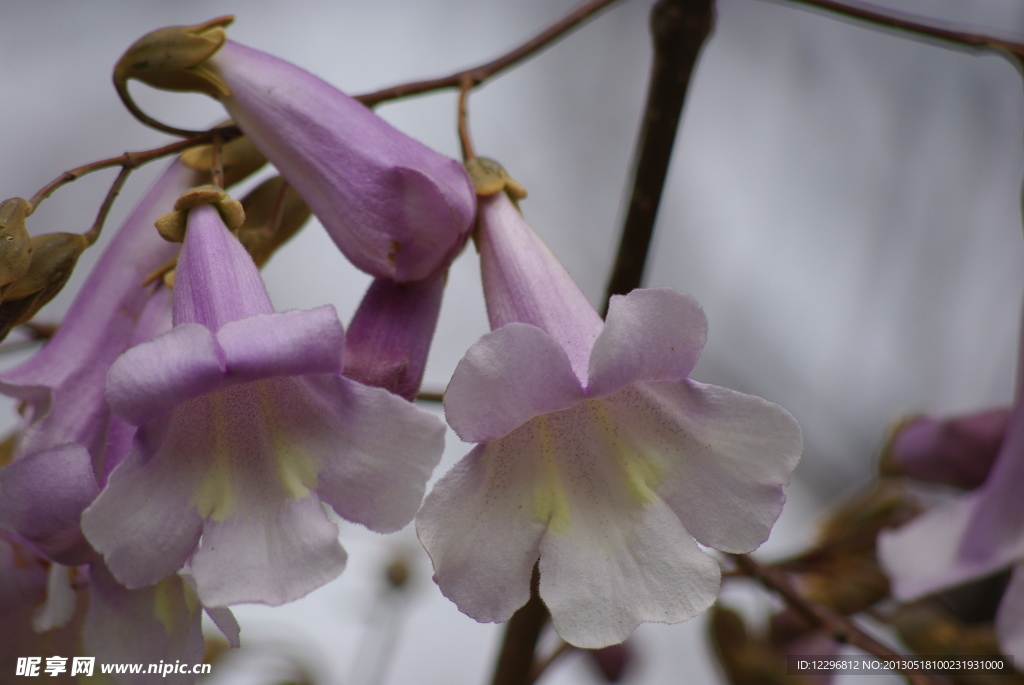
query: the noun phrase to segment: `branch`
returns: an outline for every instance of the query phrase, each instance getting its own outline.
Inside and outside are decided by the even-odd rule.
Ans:
[[[539,569],[535,564],[531,580],[531,595],[527,603],[518,610],[507,623],[498,659],[496,663],[491,685],[529,685],[532,681],[532,675],[534,668],[534,651],[541,632],[547,621],[548,612],[539,596]]]
[[[178,153],[195,146],[208,143],[219,136],[224,143],[243,134],[235,125],[226,127],[216,128],[196,136],[154,149],[136,152],[126,152],[118,156],[101,160],[80,166],[65,172],[38,191],[29,202],[33,212],[40,203],[60,187],[92,172],[119,165],[124,169],[134,169],[156,159]]]
[[[557,40],[569,31],[617,0],[591,0],[552,25],[533,38],[498,58],[479,66],[457,72],[444,77],[402,84],[371,93],[355,96],[357,100],[370,107],[387,100],[392,100],[439,90],[459,87],[467,78],[474,87],[496,74],[525,60]]]
[[[917,36],[935,39],[961,46],[978,49],[988,49],[1008,53],[1019,60],[1024,59],[1024,44],[1017,43],[985,35],[959,31],[926,24],[916,18],[905,15],[883,12],[865,7],[842,3],[831,0],[788,0],[793,3],[873,24],[877,26],[913,34]]]
[[[714,20],[713,0],[659,0],[653,7],[651,18],[654,52],[647,97],[637,149],[632,192],[615,262],[605,298],[605,312],[609,297],[618,294],[626,294],[641,284],[652,235],[686,94],[699,53],[711,31]]]
[[[773,590],[795,611],[808,621],[825,629],[837,642],[850,644],[883,659],[900,661],[904,658],[868,634],[847,618],[799,594],[785,574],[773,568],[762,566],[745,554],[728,554],[746,575],[757,579],[766,587]],[[900,671],[912,685],[941,685],[940,681],[932,675],[900,669]]]

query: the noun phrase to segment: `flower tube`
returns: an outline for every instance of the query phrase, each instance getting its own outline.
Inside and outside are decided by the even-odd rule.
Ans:
[[[640,290],[612,299],[606,322],[602,321],[563,267],[531,230],[508,197],[501,193],[481,200],[477,240],[492,332],[471,347],[457,368],[445,395],[446,419],[463,440],[479,444],[435,485],[416,520],[418,533],[433,562],[436,582],[463,612],[480,621],[505,621],[528,600],[532,568],[539,562],[539,593],[561,638],[578,647],[595,648],[622,642],[641,621],[677,623],[701,613],[716,599],[720,581],[720,567],[696,543],[728,552],[749,552],[765,541],[784,503],[783,488],[799,458],[802,443],[798,424],[785,410],[764,400],[688,379],[706,339],[706,319],[696,301],[670,289]]]
[[[322,502],[341,516],[379,532],[396,531],[411,520],[420,503],[427,479],[443,450],[443,425],[434,417],[384,390],[366,387],[342,377],[344,333],[332,306],[275,314],[255,264],[212,206],[203,203],[188,211],[188,225],[176,273],[172,330],[127,352],[110,368],[106,395],[114,411],[138,429],[130,452],[81,519],[87,539],[104,557],[114,576],[131,589],[151,584],[189,564],[201,602],[212,607],[241,602],[279,604],[296,599],[338,576],[347,558],[337,539],[337,525],[326,516]]]
[[[179,247],[165,242],[153,228],[153,221],[173,204],[175,198],[198,180],[198,173],[176,161],[170,165],[125,221],[92,271],[52,339],[28,361],[0,375],[0,392],[25,401],[25,429],[13,463],[0,470],[0,526],[18,531],[51,559],[70,566],[87,562],[92,552],[81,533],[79,520],[82,510],[91,503],[110,471],[127,453],[125,436],[133,430],[111,412],[103,391],[107,369],[126,348],[160,333],[170,327],[170,301],[166,289],[143,285],[149,274],[173,257]]]
[[[127,106],[144,122],[172,131],[139,111],[126,96],[126,82],[133,77],[161,89],[202,92],[221,101],[239,128],[298,192],[329,233],[339,248],[357,267],[378,278],[389,278],[399,283],[431,281],[441,276],[462,248],[475,216],[475,191],[461,164],[433,151],[394,128],[363,105],[301,68],[265,53],[227,40],[225,29],[234,19],[228,15],[194,26],[167,27],[143,36],[125,52],[115,67],[115,82]]]

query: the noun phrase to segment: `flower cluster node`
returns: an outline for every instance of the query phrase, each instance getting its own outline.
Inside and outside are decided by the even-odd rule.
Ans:
[[[246,136],[239,136],[223,144],[220,153],[220,162],[224,175],[225,186],[229,187],[243,180],[263,167],[268,162],[265,158]],[[197,171],[213,172],[215,163],[213,144],[206,144],[189,149],[180,155],[181,162],[186,166]],[[232,125],[232,121],[228,120],[218,125],[222,127]]]
[[[160,89],[176,91],[197,91],[216,97],[226,96],[230,92],[221,80],[204,65],[205,61],[220,49],[227,39],[225,28],[233,22],[233,16],[223,16],[197,25],[168,27],[151,32],[134,43],[116,63],[113,76],[114,82],[119,91],[124,91],[128,80],[133,78]]]
[[[493,159],[481,157],[472,157],[465,162],[464,166],[473,184],[476,194],[481,197],[493,195],[503,191],[507,193],[512,200],[517,202],[527,197],[527,190],[507,173],[504,167]]]
[[[169,242],[183,242],[187,224],[188,210],[203,204],[209,204],[217,209],[227,227],[233,231],[241,227],[245,219],[245,214],[242,204],[232,198],[221,188],[210,184],[193,188],[182,194],[174,204],[175,211],[161,216],[156,220],[155,225],[161,236]]]

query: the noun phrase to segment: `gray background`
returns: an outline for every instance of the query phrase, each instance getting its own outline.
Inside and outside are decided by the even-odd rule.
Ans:
[[[703,304],[710,322],[710,338],[695,377],[766,397],[787,407],[803,425],[806,446],[787,508],[766,553],[798,549],[822,506],[867,480],[887,424],[906,412],[952,413],[1007,403],[1012,395],[1024,264],[1019,213],[1022,117],[1020,76],[1007,60],[912,41],[782,4],[757,0],[721,0],[717,27],[699,65],[668,183],[646,284],[688,291]],[[61,171],[98,158],[159,145],[167,138],[136,124],[118,103],[108,78],[113,64],[126,47],[147,30],[235,13],[231,38],[290,60],[355,94],[488,61],[576,6],[564,0],[332,1],[270,1],[4,0],[0,36],[0,196],[29,196]],[[649,59],[646,25],[650,2],[631,0],[612,8],[540,56],[479,89],[471,99],[471,125],[478,153],[499,159],[531,191],[523,212],[596,304],[602,295],[617,238]],[[276,650],[298,655],[326,682],[365,683],[356,656],[368,625],[373,644],[399,636],[384,683],[478,683],[487,673],[501,630],[466,619],[437,592],[411,529],[384,538],[346,524],[341,528],[351,565],[338,581],[285,608],[239,607],[244,642],[262,653],[235,655],[237,669],[220,668],[212,683],[257,683],[273,677]],[[344,261],[317,224],[313,223],[265,268],[265,280],[278,310],[333,303],[346,323],[369,280]],[[469,250],[454,265],[424,386],[441,391],[464,350],[487,329],[475,255]],[[638,658],[631,683],[713,682],[701,619],[677,626],[642,625],[634,640]],[[884,4],[961,27],[1024,41],[1024,1],[890,0]],[[380,106],[380,115],[441,152],[457,157],[453,92]],[[106,171],[57,192],[32,218],[31,232],[86,230],[113,175]],[[218,106],[198,96],[159,93],[135,84],[133,90],[144,109],[171,123],[201,127],[222,116]],[[399,603],[381,599],[380,566],[400,552],[409,555],[415,574],[412,591]],[[157,165],[132,177],[108,224],[108,238],[157,171]],[[589,683],[587,663],[573,655],[553,669],[544,683]],[[42,318],[57,320],[87,271],[83,267]],[[440,474],[467,450],[452,433]],[[772,604],[763,595],[742,595],[733,600],[761,610]]]

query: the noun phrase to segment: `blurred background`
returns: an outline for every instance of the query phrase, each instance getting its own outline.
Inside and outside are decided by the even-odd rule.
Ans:
[[[1020,210],[1023,114],[1021,76],[1006,58],[912,40],[781,2],[719,0],[717,24],[694,77],[658,223],[646,285],[673,287],[696,296],[707,312],[711,332],[695,378],[772,399],[797,416],[805,435],[805,453],[789,491],[790,502],[763,553],[766,558],[803,548],[823,507],[868,481],[888,425],[906,413],[951,414],[1009,403],[1012,396],[1024,274]],[[0,196],[29,196],[62,171],[101,158],[164,144],[167,138],[136,123],[121,106],[109,81],[113,64],[130,43],[151,29],[236,14],[230,38],[297,63],[353,95],[486,62],[528,38],[579,4],[569,0],[382,0],[373,4],[348,0],[179,0],[173,3],[137,0],[5,0],[0,28],[0,147]],[[531,191],[523,212],[596,304],[602,299],[622,220],[649,63],[648,0],[623,0],[535,58],[477,90],[470,100],[470,124],[478,153],[498,160]],[[245,649],[216,665],[210,685],[275,683],[288,676],[289,662],[301,663],[316,683],[484,683],[488,677],[502,629],[473,622],[440,595],[411,527],[387,538],[342,523],[350,567],[336,582],[285,608],[237,607]],[[278,310],[333,303],[346,323],[370,280],[342,258],[319,225],[312,221],[263,271]],[[678,626],[644,625],[635,633],[629,683],[718,682],[701,618]],[[475,256],[471,248],[453,266],[424,389],[442,391],[462,354],[487,328]],[[888,0],[874,4],[955,27],[1024,42],[1024,0]],[[456,158],[455,93],[447,92],[382,105],[376,111],[403,131]],[[30,232],[85,231],[115,173],[107,170],[63,188],[42,205],[29,224]],[[200,96],[160,93],[134,82],[131,90],[144,110],[175,126],[204,127],[224,116],[218,105]],[[163,165],[159,161],[132,176],[106,225],[108,238]],[[542,679],[542,683],[594,683],[589,661],[571,653]],[[88,252],[68,287],[40,318],[58,322],[103,244]],[[411,575],[403,591],[388,591],[385,568],[400,558]],[[451,433],[439,476],[469,449]],[[766,608],[774,602],[761,592],[737,600]],[[0,416],[7,428],[17,423],[13,405]]]

